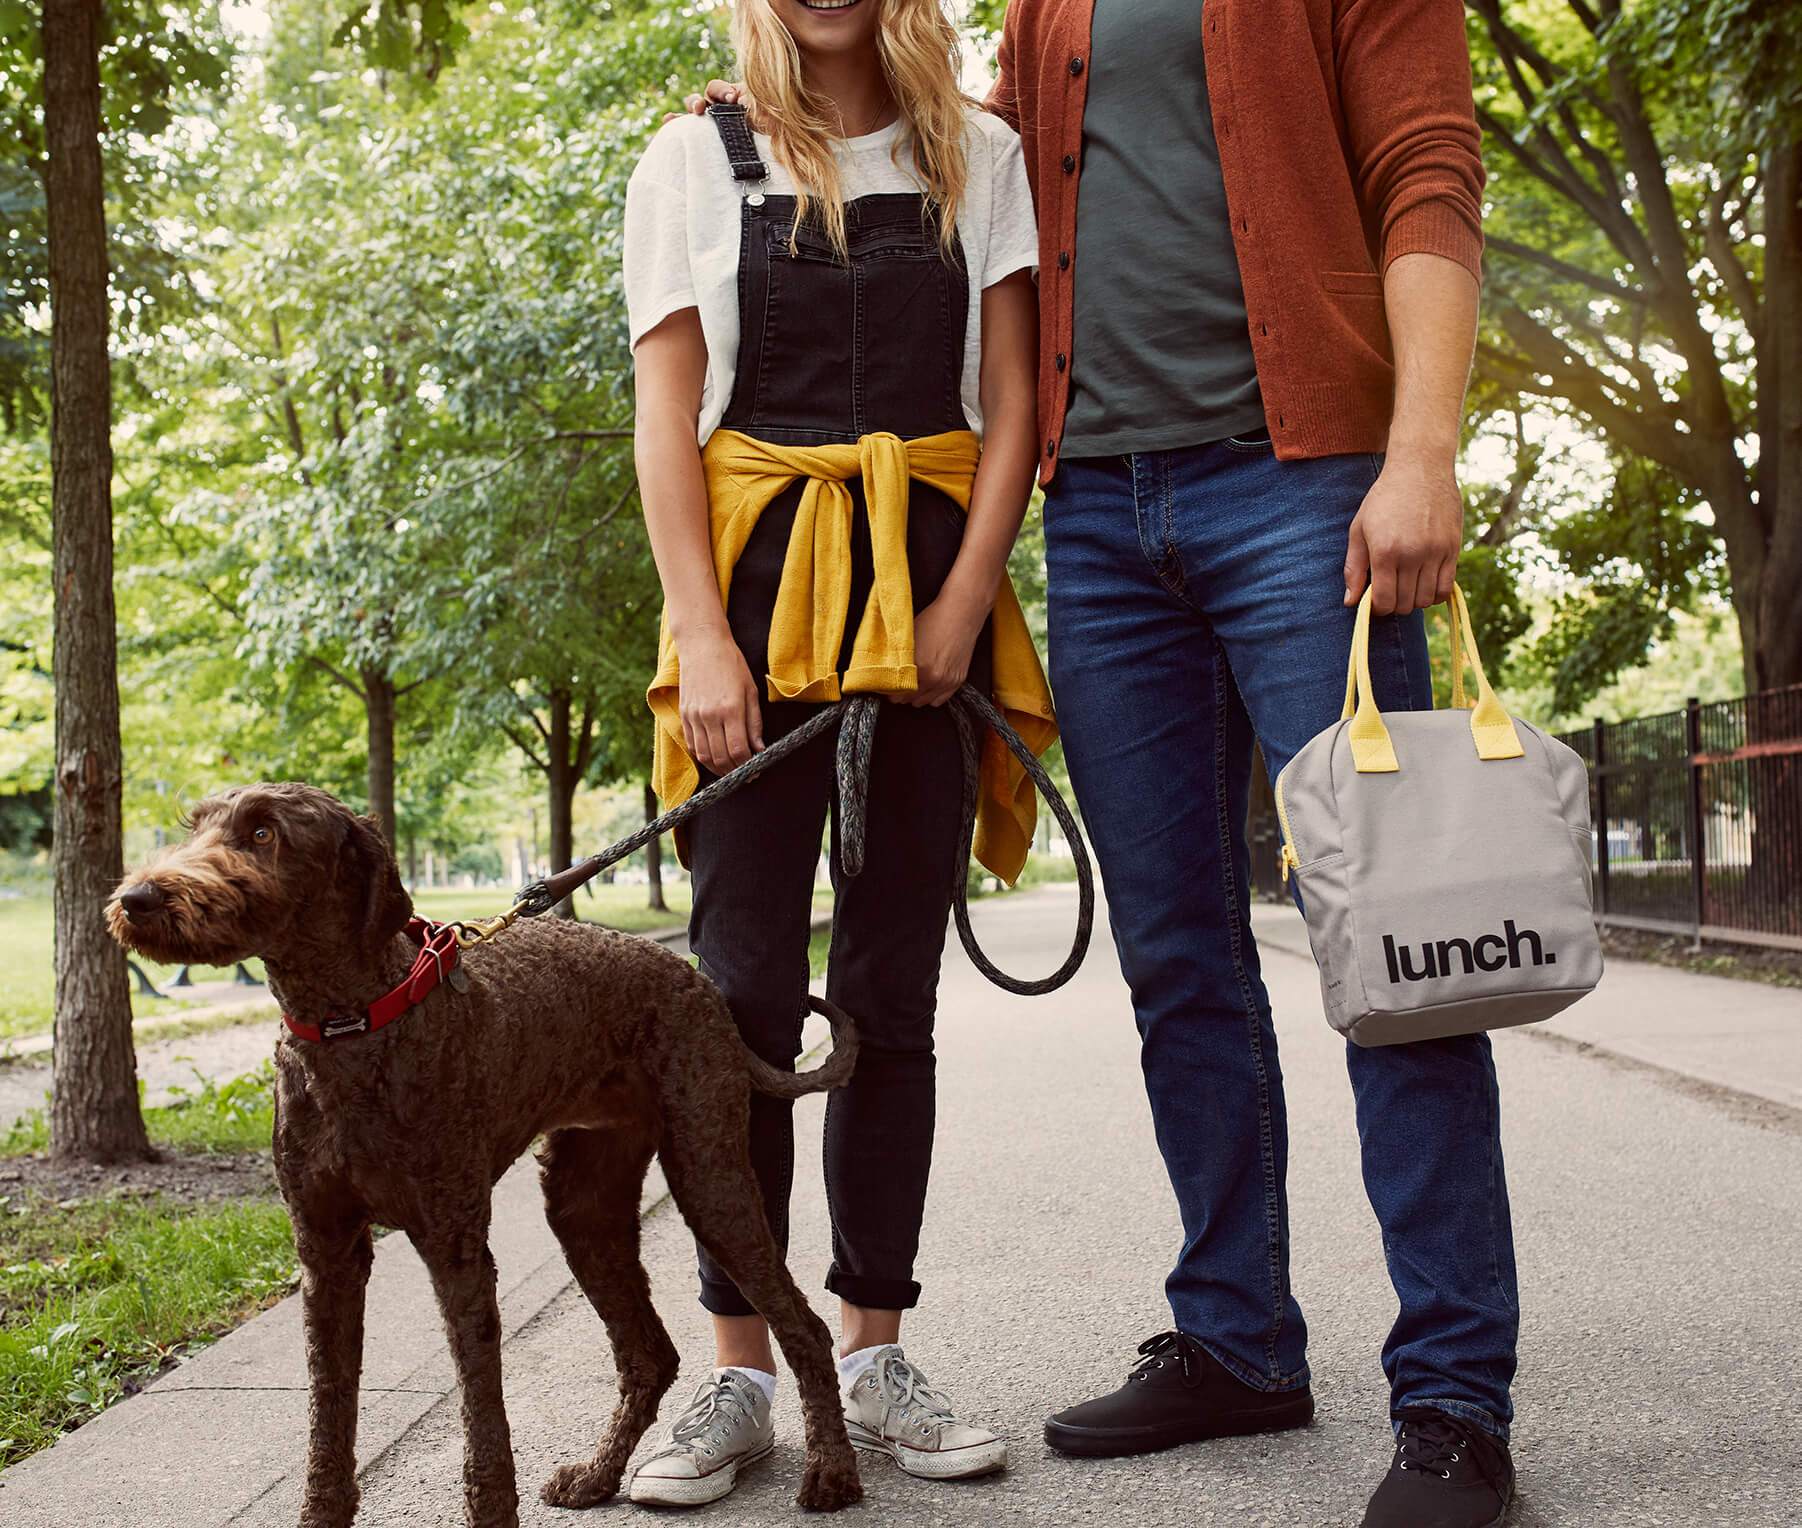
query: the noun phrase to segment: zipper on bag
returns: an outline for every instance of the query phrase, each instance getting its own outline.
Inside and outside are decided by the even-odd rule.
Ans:
[[[1286,886],[1292,872],[1300,868],[1300,861],[1293,844],[1293,836],[1286,808],[1280,776],[1273,786],[1274,798],[1281,839],[1280,870],[1280,884]]]

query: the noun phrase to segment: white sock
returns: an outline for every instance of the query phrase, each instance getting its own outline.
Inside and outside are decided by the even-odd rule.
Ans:
[[[742,1366],[725,1366],[714,1369],[716,1378],[729,1373],[740,1375],[748,1379],[760,1390],[766,1401],[773,1402],[778,1377],[772,1373]]]
[[[842,1357],[837,1360],[837,1370],[842,1391],[848,1394],[852,1386],[865,1370],[873,1364],[877,1354],[890,1344],[880,1344],[858,1350]]]

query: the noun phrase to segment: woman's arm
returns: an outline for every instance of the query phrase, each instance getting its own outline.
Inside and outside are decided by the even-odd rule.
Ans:
[[[641,338],[636,348],[635,458],[647,527],[665,598],[666,615],[680,662],[679,707],[687,749],[707,769],[721,775],[763,748],[758,689],[729,629],[714,569],[706,488],[696,433],[708,359],[697,309],[677,310]]]
[[[941,705],[957,691],[967,676],[976,642],[989,616],[1029,501],[1038,461],[1036,402],[1038,322],[1037,298],[1031,272],[1023,269],[986,288],[982,294],[979,392],[984,423],[984,442],[960,552],[937,597],[916,619],[914,640],[919,689],[908,699],[915,705]]]

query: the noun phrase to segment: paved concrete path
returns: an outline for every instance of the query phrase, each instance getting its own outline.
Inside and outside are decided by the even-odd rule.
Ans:
[[[887,1525],[1352,1525],[1388,1454],[1384,1388],[1375,1357],[1394,1307],[1362,1187],[1341,1046],[1322,1021],[1312,964],[1273,945],[1265,969],[1277,1003],[1290,1096],[1296,1287],[1310,1318],[1319,1421],[1299,1435],[1203,1445],[1137,1461],[1077,1464],[1048,1454],[1037,1433],[1045,1412],[1119,1380],[1136,1341],[1168,1323],[1159,1285],[1178,1232],[1142,1097],[1127,999],[1104,938],[1078,980],[1053,999],[1017,1000],[988,988],[955,950],[947,958],[941,1038],[940,1146],[920,1271],[927,1298],[910,1329],[909,1352],[973,1417],[1003,1428],[1015,1442],[1010,1472],[984,1483],[930,1485],[866,1461],[867,1504],[843,1521]],[[1802,1259],[1802,1117],[1525,1032],[1497,1035],[1525,1310],[1516,1448],[1523,1493],[1515,1525],[1774,1525],[1794,1522],[1802,1425],[1793,1397],[1802,1339],[1793,1311]],[[292,1523],[305,1408],[296,1311],[291,1301],[0,1480],[0,1519],[23,1528]],[[609,1408],[613,1373],[604,1339],[538,1219],[530,1176],[516,1169],[498,1191],[496,1243],[507,1335],[507,1389],[528,1525],[649,1521],[624,1503],[578,1518],[537,1504],[535,1486],[555,1464],[587,1452]],[[416,1261],[398,1236],[379,1248],[361,1448],[366,1524],[460,1524],[457,1397]],[[688,1362],[664,1421],[706,1364],[704,1317],[692,1299],[692,1246],[668,1205],[651,1209],[645,1247],[658,1301]],[[1011,970],[1049,968],[1074,910],[1067,892],[985,901],[976,914],[987,947]],[[783,1385],[778,1450],[707,1523],[793,1525],[800,1460],[792,1383]],[[801,1105],[793,1261],[804,1288],[818,1292],[828,1253],[817,1157],[821,1101]],[[1729,1031],[1739,984],[1718,982],[1694,1024]]]
[[[194,1091],[203,1077],[222,1082],[251,1071],[273,1055],[278,1036],[278,1010],[266,994],[246,1008],[241,1021],[173,1038],[157,1038],[153,1030],[134,1034],[138,1072],[147,1105],[168,1104],[179,1089]],[[46,1106],[54,1077],[50,1066],[21,1060],[0,1065],[0,1132],[26,1113]]]

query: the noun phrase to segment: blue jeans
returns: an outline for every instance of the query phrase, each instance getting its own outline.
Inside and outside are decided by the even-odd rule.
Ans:
[[[1248,797],[1255,737],[1274,776],[1309,738],[1339,718],[1353,613],[1342,604],[1347,527],[1382,465],[1367,454],[1279,463],[1268,445],[1224,442],[1188,449],[1064,462],[1046,496],[1050,667],[1071,778],[1100,862],[1118,955],[1133,998],[1156,1136],[1180,1205],[1185,1241],[1166,1287],[1175,1322],[1247,1385],[1274,1392],[1308,1383],[1305,1321],[1290,1288],[1286,1115],[1276,1040],[1249,919]],[[1498,1089],[1488,1037],[1478,1035],[1374,1049],[1347,1046],[1367,1187],[1400,1309],[1382,1354],[1395,1409],[1430,1404],[1506,1437],[1519,1322],[1514,1258],[1500,1144]],[[1395,710],[1432,705],[1423,618],[1419,613],[1373,624],[1370,659],[1378,702]]]

